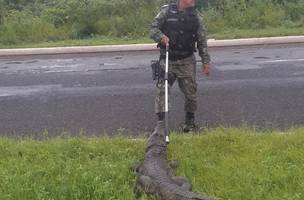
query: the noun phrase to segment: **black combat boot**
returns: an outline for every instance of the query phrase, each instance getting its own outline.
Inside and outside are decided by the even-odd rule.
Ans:
[[[185,124],[183,128],[183,132],[186,133],[190,132],[194,132],[196,127],[195,122],[195,120],[194,113],[187,112],[186,115],[185,120]]]
[[[158,112],[160,113],[156,113],[158,118],[158,121],[164,121],[165,116],[165,112]]]

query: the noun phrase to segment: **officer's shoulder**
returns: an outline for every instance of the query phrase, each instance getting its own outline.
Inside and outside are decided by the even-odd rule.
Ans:
[[[165,13],[169,10],[170,6],[170,4],[165,4],[167,5],[163,5],[161,8],[161,12]]]
[[[161,5],[161,10],[164,9],[168,8],[169,6],[169,4],[167,4],[162,6]]]
[[[176,3],[172,3],[164,5],[161,7],[162,11],[164,9],[168,10],[169,9],[177,9],[177,7]]]

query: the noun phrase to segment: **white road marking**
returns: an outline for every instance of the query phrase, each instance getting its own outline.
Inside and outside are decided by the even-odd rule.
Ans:
[[[39,93],[48,92],[53,90],[57,90],[62,88],[62,86],[58,84],[59,85],[43,85],[25,86],[16,86],[4,87],[0,87],[0,97],[17,96],[25,96],[30,95],[35,93]]]
[[[295,76],[300,76],[304,75],[304,74],[303,70],[302,72],[296,72],[291,75]]]
[[[118,64],[116,63],[102,63],[99,65],[104,66],[114,66]]]
[[[284,60],[275,60],[263,61],[259,63],[273,63],[288,62],[299,62],[304,61],[304,57],[303,59],[290,59],[286,60],[288,59]]]
[[[261,69],[261,67],[257,65],[249,64],[244,64],[240,65],[222,65],[216,66],[217,69],[221,71],[225,71],[240,70],[258,69]]]

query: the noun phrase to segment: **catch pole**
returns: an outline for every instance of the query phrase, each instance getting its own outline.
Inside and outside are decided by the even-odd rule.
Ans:
[[[167,44],[166,47],[166,58],[165,75],[165,131],[166,139],[166,143],[169,143],[169,127],[168,120],[169,122],[168,110],[169,112],[168,92],[169,88],[168,87],[168,78],[169,62],[169,44]]]

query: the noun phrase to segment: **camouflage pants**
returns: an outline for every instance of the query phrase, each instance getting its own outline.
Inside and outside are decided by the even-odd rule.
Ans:
[[[182,60],[172,61],[169,60],[169,75],[168,79],[169,87],[169,92],[175,81],[177,80],[180,89],[183,93],[185,97],[184,111],[194,113],[197,108],[197,97],[196,68],[196,64],[195,55],[189,57]],[[165,83],[162,79],[157,90],[157,94],[155,100],[155,112],[157,113],[165,111]],[[160,64],[163,69],[165,69],[165,59],[161,59]]]

